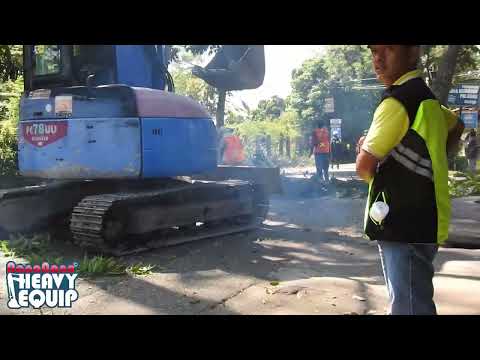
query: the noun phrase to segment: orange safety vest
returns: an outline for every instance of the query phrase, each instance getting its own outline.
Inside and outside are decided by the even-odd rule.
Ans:
[[[313,135],[313,145],[315,145],[315,150],[313,151],[317,154],[318,153],[330,153],[330,146],[329,133],[327,129],[323,128],[320,129],[318,128],[314,130]]]
[[[226,164],[235,164],[242,163],[245,159],[244,149],[239,137],[234,135],[225,136],[224,140],[225,144],[225,148],[223,158],[223,162]]]

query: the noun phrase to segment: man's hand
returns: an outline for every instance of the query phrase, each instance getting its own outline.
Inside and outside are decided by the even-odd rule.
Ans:
[[[359,154],[356,160],[356,167],[357,175],[363,180],[368,183],[372,180],[376,172],[376,170],[379,160],[374,156],[362,149],[361,149]]]

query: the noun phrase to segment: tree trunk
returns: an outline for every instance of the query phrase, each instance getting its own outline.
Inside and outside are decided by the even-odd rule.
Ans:
[[[218,88],[219,95],[217,104],[216,123],[217,128],[223,127],[224,125],[225,109],[226,95],[226,91],[219,89]]]
[[[440,103],[446,105],[448,97],[448,93],[451,87],[453,78],[455,71],[458,57],[462,49],[462,45],[448,45],[447,49],[441,60],[436,77],[433,82],[432,86],[432,90]]]
[[[271,136],[269,135],[267,135],[266,140],[267,155],[270,159],[271,155],[272,145],[271,139]]]
[[[309,134],[305,134],[303,139],[304,151],[304,152],[308,154],[310,152],[311,146],[311,135]]]
[[[290,137],[287,137],[286,140],[286,154],[289,159],[291,158],[291,144]]]
[[[283,135],[280,136],[279,147],[279,155],[282,156],[284,155],[284,139]]]
[[[4,69],[4,74],[2,80],[2,82],[6,82],[10,79],[11,80],[15,80],[14,76],[12,76],[14,66],[13,65],[13,61],[10,49],[11,48],[9,47],[13,45],[5,45],[4,48],[4,65],[3,63]]]
[[[303,140],[304,139],[300,136],[297,136],[294,141],[295,141],[295,152],[296,156],[301,156],[304,151]]]

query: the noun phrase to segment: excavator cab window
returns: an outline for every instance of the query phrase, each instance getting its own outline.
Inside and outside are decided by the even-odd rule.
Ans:
[[[115,53],[113,45],[73,45],[72,54],[72,68],[73,76],[77,85],[85,85],[88,76],[95,75],[94,82],[96,85],[107,84],[111,84],[115,82]]]
[[[56,75],[60,74],[62,65],[61,60],[61,48],[57,45],[35,45],[33,50],[34,52],[34,76],[41,76]]]
[[[49,89],[62,86],[70,86],[72,81],[69,46],[67,45],[24,45],[23,50],[23,55],[25,86],[25,91],[32,91],[36,89]]]

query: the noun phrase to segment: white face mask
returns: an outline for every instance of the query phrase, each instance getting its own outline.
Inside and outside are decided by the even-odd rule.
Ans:
[[[371,206],[369,214],[371,219],[375,222],[381,224],[388,214],[389,212],[389,207],[385,202],[377,201]]]

